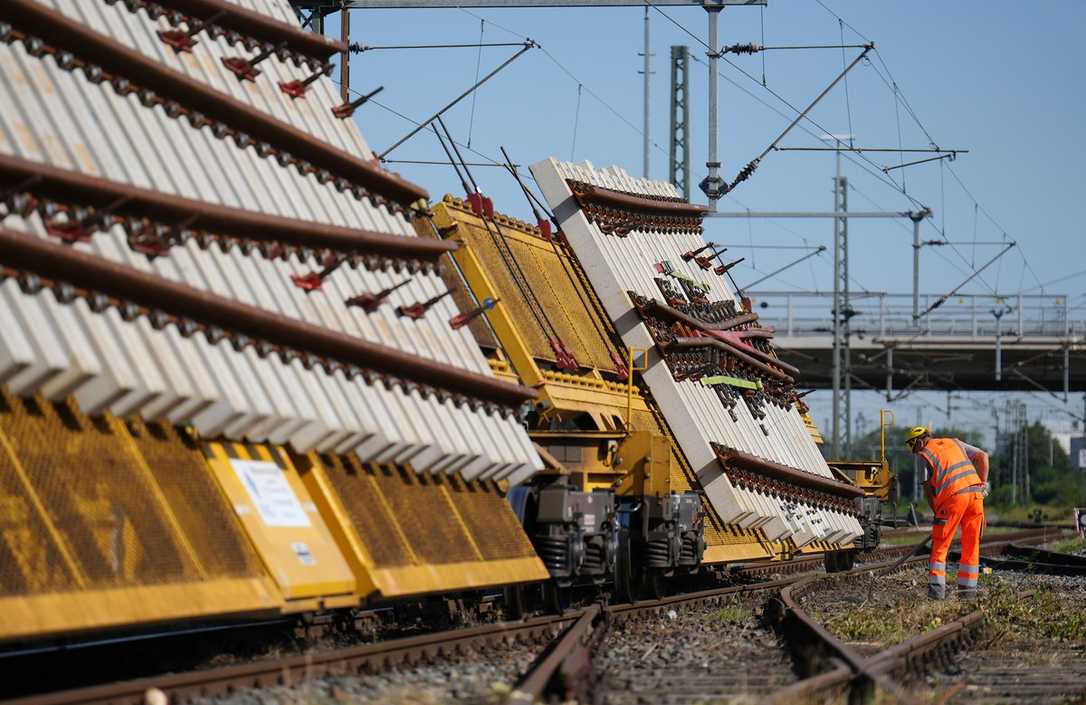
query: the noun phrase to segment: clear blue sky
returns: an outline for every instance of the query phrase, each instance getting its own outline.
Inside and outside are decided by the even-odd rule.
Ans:
[[[966,291],[1013,293],[1085,268],[1083,218],[1074,207],[1086,192],[1086,138],[1082,131],[1086,60],[1086,1],[1055,0],[1038,3],[1002,0],[885,2],[822,0],[832,10],[874,42],[880,53],[848,75],[848,101],[842,84],[811,113],[815,121],[837,133],[855,132],[857,145],[892,146],[902,145],[924,147],[930,141],[875,71],[889,72],[931,137],[939,146],[972,150],[950,165],[979,203],[979,209],[947,169],[930,163],[904,170],[908,194],[935,209],[934,224],[925,224],[925,238],[939,238],[938,227],[953,241],[1015,239],[1020,245]],[[641,52],[644,10],[640,8],[354,11],[351,40],[368,44],[478,42],[482,17],[486,19],[483,41],[515,41],[526,35],[543,44],[504,70],[477,93],[472,122],[470,98],[449,112],[447,122],[458,140],[478,150],[495,159],[502,144],[519,163],[572,155],[578,84],[583,84],[572,157],[599,165],[616,164],[641,174]],[[352,87],[365,92],[381,84],[380,104],[416,119],[424,118],[474,81],[478,54],[472,50],[366,52],[352,58]],[[725,209],[831,210],[833,154],[774,153],[721,207]],[[724,44],[755,42],[767,45],[840,43],[839,21],[815,0],[771,0],[768,8],[732,7],[721,15],[721,39]],[[850,227],[853,287],[905,293],[911,286],[910,232],[901,222],[853,221]],[[787,124],[787,120],[724,80],[720,89],[722,175],[730,178]],[[670,45],[685,44],[702,60],[706,49],[656,11],[652,11],[652,140],[652,178],[666,179]],[[767,86],[795,105],[806,105],[843,67],[840,50],[765,52]],[[726,221],[710,222],[706,236],[714,241],[832,245],[831,221]],[[921,289],[935,293],[948,291],[999,248],[967,246],[924,250]],[[847,161],[851,209],[908,209],[908,198]],[[705,174],[707,69],[695,62],[692,73],[692,180],[696,184]],[[369,143],[380,151],[404,134],[412,125],[378,105],[366,105],[355,115]],[[500,210],[522,217],[531,215],[514,183],[498,169],[474,170]],[[822,255],[764,285],[775,289],[831,287],[831,259]],[[756,84],[725,64],[721,73],[791,118],[791,111],[760,86],[764,62],[757,56],[729,57],[759,80]],[[463,190],[448,167],[393,165],[436,196]],[[797,252],[756,250],[736,275],[741,282],[788,262]],[[404,159],[444,159],[433,137],[422,133],[389,156]],[[954,419],[976,426],[991,426],[990,394],[966,400]],[[698,37],[707,38],[705,12],[698,8],[665,8],[665,12]],[[1053,285],[1048,291],[1070,295],[1080,317],[1086,314],[1086,275]],[[912,421],[917,405],[945,404],[944,395],[912,395],[899,412]],[[514,48],[487,48],[480,57],[483,74],[513,52]],[[878,400],[871,394],[854,403],[869,419],[877,412]],[[783,143],[813,146],[818,140],[797,128]],[[1031,396],[1031,416],[1060,413]],[[826,399],[815,396],[816,421],[823,422]],[[894,163],[894,155],[872,155],[878,165]],[[845,44],[861,40],[845,26]],[[328,18],[330,32],[338,31],[338,17]],[[1081,399],[1069,407],[1081,414]]]

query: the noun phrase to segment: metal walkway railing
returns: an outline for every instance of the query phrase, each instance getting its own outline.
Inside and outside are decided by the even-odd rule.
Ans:
[[[892,339],[909,336],[993,339],[997,336],[1021,338],[1046,338],[1056,343],[1086,336],[1086,319],[1074,318],[1069,299],[1063,295],[955,295],[926,315],[913,320],[912,294],[894,294],[883,292],[857,292],[850,294],[851,319],[850,324],[852,336]],[[779,337],[832,336],[833,292],[756,291],[748,294],[763,324],[774,326]],[[941,297],[936,294],[924,294],[919,297],[919,310],[924,311]]]

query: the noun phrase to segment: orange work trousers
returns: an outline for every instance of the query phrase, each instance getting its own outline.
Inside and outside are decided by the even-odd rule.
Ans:
[[[957,529],[961,525],[961,556],[958,567],[957,581],[959,597],[971,598],[976,595],[979,573],[980,538],[984,520],[983,499],[979,486],[965,488],[962,494],[950,495],[936,510],[932,530],[932,542],[929,566],[929,596],[938,599],[946,598],[946,558]]]

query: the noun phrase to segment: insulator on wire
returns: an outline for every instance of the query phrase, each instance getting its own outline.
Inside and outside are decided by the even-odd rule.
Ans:
[[[736,44],[725,47],[722,53],[725,54],[731,53],[736,54],[753,54],[762,50],[762,47],[757,44],[751,43],[745,44]]]

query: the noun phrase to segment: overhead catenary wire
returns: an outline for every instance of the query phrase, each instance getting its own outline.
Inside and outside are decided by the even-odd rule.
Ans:
[[[866,167],[846,152],[845,157],[870,175],[904,196],[917,208],[922,210],[925,206],[895,182],[880,171],[879,165],[859,154],[860,159],[868,163]],[[712,52],[717,50],[709,46],[707,42],[649,0],[645,2],[681,31]],[[786,120],[791,118],[774,107],[721,72],[719,78],[726,81],[768,109],[773,111]],[[762,86],[767,92],[794,112],[799,113],[800,109],[768,86]],[[757,79],[726,57],[721,55],[722,60],[754,83],[762,85]],[[807,115],[805,119],[824,133],[832,132]],[[800,129],[817,139],[819,135],[800,125]],[[692,54],[691,59],[698,63],[707,64]]]
[[[359,43],[351,43],[350,48],[351,53],[364,53],[369,51],[386,50],[427,50],[450,49],[481,49],[485,47],[490,48],[523,46],[523,42],[499,42],[483,43],[481,37],[479,42],[473,43],[427,44],[395,45],[367,45]]]
[[[544,310],[536,298],[528,280],[512,252],[498,224],[482,214],[480,219],[503,263],[509,272],[514,284],[520,292],[531,314],[545,335],[550,336],[553,328]],[[438,116],[437,123],[441,131],[434,127],[434,132],[454,167],[467,193],[481,194],[478,185],[462,157],[443,120]],[[452,147],[451,154],[440,132],[444,133]]]
[[[485,76],[444,106],[377,156],[382,159],[417,133],[463,99],[488,81],[499,72],[529,50],[538,46],[532,39],[526,39],[519,50],[492,70]]]
[[[483,43],[485,28],[485,20],[480,20],[480,34],[477,54],[477,58],[474,81],[478,84],[481,67],[481,62]],[[468,131],[467,144],[470,148],[471,144],[478,91],[473,91],[471,105]]]
[[[997,254],[980,268],[974,272],[961,283],[948,293],[940,297],[924,311],[919,314],[917,318],[923,317],[940,306],[956,294],[967,284],[975,278],[992,264],[1001,259],[1004,254],[1016,246],[1015,242],[1011,241]]]
[[[933,146],[937,144],[930,132],[921,120],[903,92],[900,88],[882,54],[876,49],[874,53],[882,68],[881,71],[873,62],[871,65],[875,72],[893,91],[895,95],[918,128]],[[1006,229],[996,220],[970,191],[958,176],[954,169],[947,165],[947,170],[974,204],[989,221],[1006,236]],[[818,5],[863,40],[870,41],[868,37],[836,13],[821,0],[814,0]],[[1039,284],[1040,280],[1032,266],[1023,248],[1017,248],[1027,269]],[[902,181],[904,186],[904,172],[902,172]],[[959,252],[959,256],[965,261],[964,256]]]
[[[844,80],[844,91],[847,115],[848,123],[849,145],[852,146],[854,141],[854,133],[848,82],[847,72],[846,70]],[[846,63],[846,48],[844,40],[843,21],[840,25],[842,66],[844,67]]]
[[[561,72],[582,87],[584,91],[624,124],[639,135],[643,135],[643,130],[577,76],[551,52],[542,44],[536,43],[539,49]],[[492,19],[486,18],[491,25],[507,33],[524,40],[528,40],[527,36],[498,23]],[[477,19],[484,19],[482,16],[464,7],[458,7],[459,10]],[[668,151],[653,139],[651,146],[662,154],[667,155]]]
[[[579,121],[583,85],[578,82],[577,89],[577,97],[574,115],[574,117],[570,153],[570,162],[574,161],[576,143]]]

